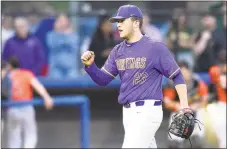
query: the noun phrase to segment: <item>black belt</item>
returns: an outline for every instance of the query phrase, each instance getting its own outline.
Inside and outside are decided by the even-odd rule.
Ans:
[[[146,101],[138,101],[134,103],[136,104],[134,105],[139,106],[143,106],[145,102]],[[160,99],[159,101],[155,101],[154,104],[154,106],[158,106],[162,105],[162,101]],[[131,107],[131,103],[128,103],[128,102],[122,105],[126,108],[130,108]]]

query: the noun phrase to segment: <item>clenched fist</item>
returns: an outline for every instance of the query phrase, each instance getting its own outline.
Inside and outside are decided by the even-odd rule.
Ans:
[[[94,61],[95,56],[93,51],[87,51],[83,53],[81,57],[81,59],[83,63],[85,66],[89,66],[92,65],[92,64]]]

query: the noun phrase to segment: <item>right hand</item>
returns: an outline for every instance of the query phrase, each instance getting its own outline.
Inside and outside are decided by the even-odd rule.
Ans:
[[[87,51],[83,53],[81,57],[82,62],[85,66],[89,66],[93,64],[95,56],[93,51]]]

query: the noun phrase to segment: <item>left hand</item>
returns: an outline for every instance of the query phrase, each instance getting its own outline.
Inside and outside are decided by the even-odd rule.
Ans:
[[[171,124],[169,128],[169,132],[173,134],[178,137],[184,138],[185,139],[189,139],[191,135],[193,132],[195,125],[194,126],[195,120],[193,113],[189,112],[187,112],[183,111],[187,109],[182,109],[182,110],[176,113],[172,118],[173,119]],[[187,110],[189,110],[188,108]]]

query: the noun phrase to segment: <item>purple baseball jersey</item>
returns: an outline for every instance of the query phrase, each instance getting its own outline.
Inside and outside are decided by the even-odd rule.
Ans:
[[[163,75],[168,78],[172,78],[180,72],[180,69],[170,52],[168,48],[161,42],[153,41],[147,36],[143,36],[138,42],[133,43],[129,43],[125,40],[118,45],[114,47],[109,56],[106,62],[102,68],[102,72],[103,71],[113,77],[115,77],[119,74],[121,81],[120,92],[119,96],[118,101],[121,104],[128,102],[131,102],[139,100],[152,99],[156,99],[163,100],[162,87],[162,81]]]
[[[113,76],[117,76],[119,74],[121,81],[119,100],[119,103],[123,103],[130,102],[138,100],[151,99],[163,99],[162,88],[162,81],[163,75],[166,77],[171,79],[175,75],[177,75],[180,69],[169,50],[163,43],[159,42],[153,41],[147,36],[143,36],[138,42],[134,43],[127,43],[126,40],[121,43],[114,48],[108,58],[105,64],[102,69]]]

